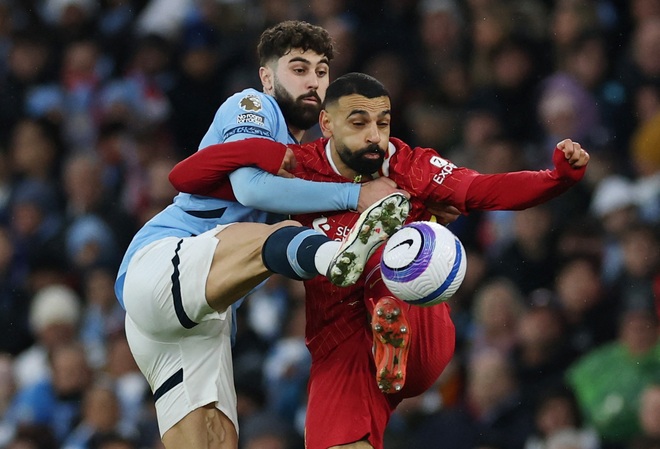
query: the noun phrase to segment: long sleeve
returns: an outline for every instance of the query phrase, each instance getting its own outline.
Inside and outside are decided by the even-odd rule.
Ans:
[[[465,167],[459,167],[438,155],[433,149],[423,148],[412,149],[401,141],[394,139],[396,150],[387,173],[399,186],[423,201],[446,202],[458,208],[461,212],[466,213],[472,210],[522,210],[545,202],[566,191],[583,177],[586,168],[573,169],[565,158],[561,150],[555,149],[553,156],[555,170],[523,171],[495,174],[483,174]]]
[[[265,211],[283,214],[299,214],[328,211],[356,209],[360,190],[359,184],[347,183],[317,182],[309,181],[297,178],[283,178],[252,167],[247,167],[236,170],[229,175],[236,194],[236,199],[243,205]]]
[[[239,201],[243,205],[265,211],[283,214],[295,214],[336,210],[356,209],[360,190],[359,184],[343,183],[315,182],[294,178],[285,178],[273,175],[279,170],[287,146],[267,139],[255,138],[213,145],[198,151],[176,165],[170,173],[169,178],[173,186],[178,190],[183,192]]]

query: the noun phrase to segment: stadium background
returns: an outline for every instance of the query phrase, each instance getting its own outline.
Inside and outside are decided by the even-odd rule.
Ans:
[[[177,161],[193,152],[225,97],[243,88],[258,87],[255,41],[266,26],[288,19],[302,19],[326,27],[338,44],[330,75],[361,70],[379,78],[391,92],[393,106],[393,134],[411,144],[436,148],[442,156],[485,173],[550,168],[553,145],[567,136],[581,143],[593,156],[584,182],[549,205],[522,212],[473,213],[450,225],[469,251],[469,270],[463,286],[451,301],[459,345],[453,362],[432,390],[401,405],[388,430],[386,449],[429,447],[480,449],[584,448],[639,449],[660,447],[660,355],[657,318],[660,275],[660,0],[134,0],[0,0],[0,448],[109,448],[110,436],[124,436],[124,448],[160,448],[150,395],[128,352],[123,335],[123,315],[111,291],[117,264],[135,230],[174,197],[166,175]],[[310,361],[304,345],[303,293],[299,284],[275,277],[240,309],[235,364],[243,449],[302,447],[306,378]],[[553,413],[558,402],[574,413]]]

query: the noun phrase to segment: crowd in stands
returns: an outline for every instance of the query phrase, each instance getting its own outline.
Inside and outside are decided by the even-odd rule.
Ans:
[[[301,19],[327,28],[337,43],[337,54],[331,65],[331,79],[349,71],[367,72],[383,82],[393,98],[392,134],[414,146],[433,147],[444,157],[484,173],[550,168],[554,144],[567,137],[579,142],[592,154],[586,177],[576,188],[547,204],[526,211],[472,213],[449,225],[467,247],[468,271],[462,286],[450,301],[457,334],[456,355],[435,386],[421,396],[402,402],[388,427],[385,449],[660,449],[660,0],[0,0],[0,449],[161,449],[151,393],[132,359],[123,332],[123,311],[114,297],[113,285],[118,263],[134,232],[176,195],[166,176],[175,163],[195,151],[217,108],[232,92],[259,86],[256,40],[265,28],[282,20]],[[304,294],[301,284],[275,276],[238,309],[238,333],[233,353],[242,449],[302,449],[309,356],[304,344]]]

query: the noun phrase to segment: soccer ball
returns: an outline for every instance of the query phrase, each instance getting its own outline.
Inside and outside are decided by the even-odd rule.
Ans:
[[[426,222],[418,221],[404,226],[388,239],[383,252],[380,267],[383,281],[390,291],[397,297],[411,304],[422,306],[431,306],[446,301],[457,291],[463,281],[466,270],[466,256],[464,247],[458,238],[446,227],[434,222]]]

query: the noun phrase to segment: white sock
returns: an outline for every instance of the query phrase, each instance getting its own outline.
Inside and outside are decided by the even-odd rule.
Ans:
[[[316,252],[314,260],[315,266],[319,273],[320,273],[324,276],[327,272],[331,261],[337,252],[342,242],[336,241],[328,241],[320,246]]]

